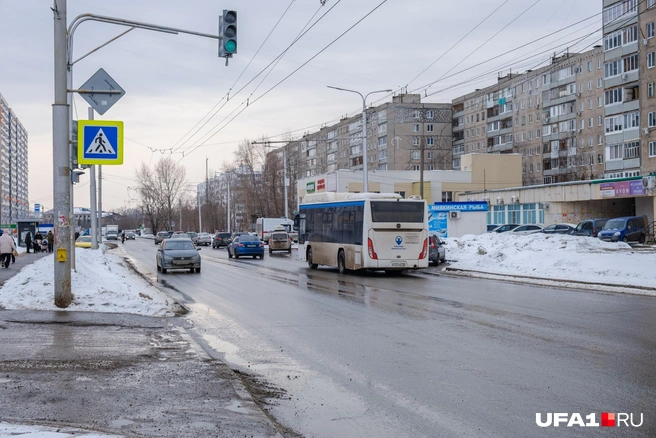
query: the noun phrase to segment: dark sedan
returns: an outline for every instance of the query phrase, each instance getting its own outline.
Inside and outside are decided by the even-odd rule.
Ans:
[[[188,269],[192,272],[201,272],[201,258],[196,247],[190,239],[180,238],[175,239],[167,239],[163,240],[161,246],[158,250],[156,256],[157,270],[165,273],[170,269]]]
[[[163,240],[168,238],[170,237],[172,233],[168,231],[159,231],[155,237],[154,242],[156,245],[162,243]]]
[[[264,242],[261,241],[259,237],[248,234],[242,234],[234,237],[227,247],[229,258],[238,258],[241,256],[251,256],[254,258],[260,257],[260,259],[264,259]]]
[[[499,226],[491,231],[491,232],[500,233],[511,231],[520,226],[519,224],[506,224]]]

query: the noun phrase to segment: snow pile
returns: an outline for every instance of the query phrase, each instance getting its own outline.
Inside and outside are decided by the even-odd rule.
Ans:
[[[548,235],[540,233],[528,235],[511,235],[507,233],[488,233],[481,235],[467,235],[460,238],[446,238],[447,257],[453,268],[498,274],[527,276],[558,280],[570,280],[626,286],[639,286],[656,287],[656,252],[650,248],[634,249],[629,244],[605,242],[595,238],[565,235]]]
[[[99,250],[77,248],[75,252],[76,256],[76,271],[72,271],[72,287],[73,299],[71,305],[66,309],[59,309],[54,304],[54,256],[46,256],[27,266],[6,282],[0,289],[0,306],[6,309],[63,310],[89,311],[115,313],[131,313],[154,316],[173,316],[172,300],[128,268],[121,257],[109,253],[103,244]]]

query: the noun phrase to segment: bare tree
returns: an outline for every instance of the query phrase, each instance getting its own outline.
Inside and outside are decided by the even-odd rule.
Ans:
[[[161,227],[168,230],[175,218],[174,213],[178,210],[180,201],[187,184],[185,180],[185,169],[178,165],[169,157],[160,159],[153,170],[143,163],[137,171],[137,192],[141,199],[142,206],[155,233]]]

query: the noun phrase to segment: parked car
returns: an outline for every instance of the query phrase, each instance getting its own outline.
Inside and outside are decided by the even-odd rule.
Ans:
[[[161,231],[157,233],[157,234],[154,241],[156,245],[162,243],[163,240],[168,238],[170,237],[172,233],[168,231]]]
[[[258,236],[254,236],[246,233],[234,237],[227,247],[229,258],[238,258],[241,256],[251,256],[254,258],[260,257],[260,259],[264,259],[264,242],[261,241]]]
[[[524,235],[537,233],[541,232],[543,228],[539,225],[532,224],[529,224],[525,225],[521,225],[515,228],[508,233],[508,234],[519,235]]]
[[[498,227],[492,230],[492,232],[501,233],[510,231],[520,226],[519,224],[506,224],[504,225],[498,226]]]
[[[583,220],[576,225],[575,231],[571,234],[578,236],[586,236],[597,237],[598,233],[603,227],[609,219],[607,218],[602,218],[600,219],[589,219]]]
[[[491,232],[495,230],[496,228],[500,226],[501,225],[495,224],[488,224],[487,227],[487,232]]]
[[[90,248],[92,247],[91,236],[87,235],[82,235],[84,236],[79,236],[75,241],[75,247],[84,248]]]
[[[230,242],[231,234],[228,232],[219,232],[214,235],[212,242],[212,249],[219,248],[222,246],[227,246]]]
[[[188,269],[192,272],[201,272],[201,258],[196,247],[190,239],[176,238],[163,240],[161,246],[158,250],[156,256],[157,270],[165,273],[171,269]]]
[[[269,254],[271,254],[275,251],[283,251],[291,253],[292,249],[292,241],[289,235],[286,230],[282,227],[276,227],[276,229],[270,233],[269,242]]]
[[[605,241],[611,241],[615,242],[620,241],[626,242],[631,241],[637,241],[640,243],[644,243],[646,236],[646,232],[648,224],[648,220],[646,216],[628,216],[626,217],[614,218],[607,221],[603,228],[598,234],[598,238]]]
[[[429,264],[431,263],[437,266],[441,263],[445,262],[445,252],[444,243],[436,233],[430,233],[429,236]]]
[[[212,238],[209,233],[201,232],[196,235],[194,243],[198,246],[208,246],[212,244]]]
[[[575,231],[575,226],[571,224],[563,223],[559,223],[555,224],[552,224],[543,228],[540,233],[549,234],[571,234]]]
[[[136,240],[136,234],[132,231],[126,231],[125,234],[126,240]]]

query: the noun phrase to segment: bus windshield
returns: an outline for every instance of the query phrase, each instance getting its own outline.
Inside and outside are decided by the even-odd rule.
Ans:
[[[372,222],[393,222],[422,223],[424,220],[424,202],[418,202],[374,201],[372,200],[370,204],[371,206]]]

